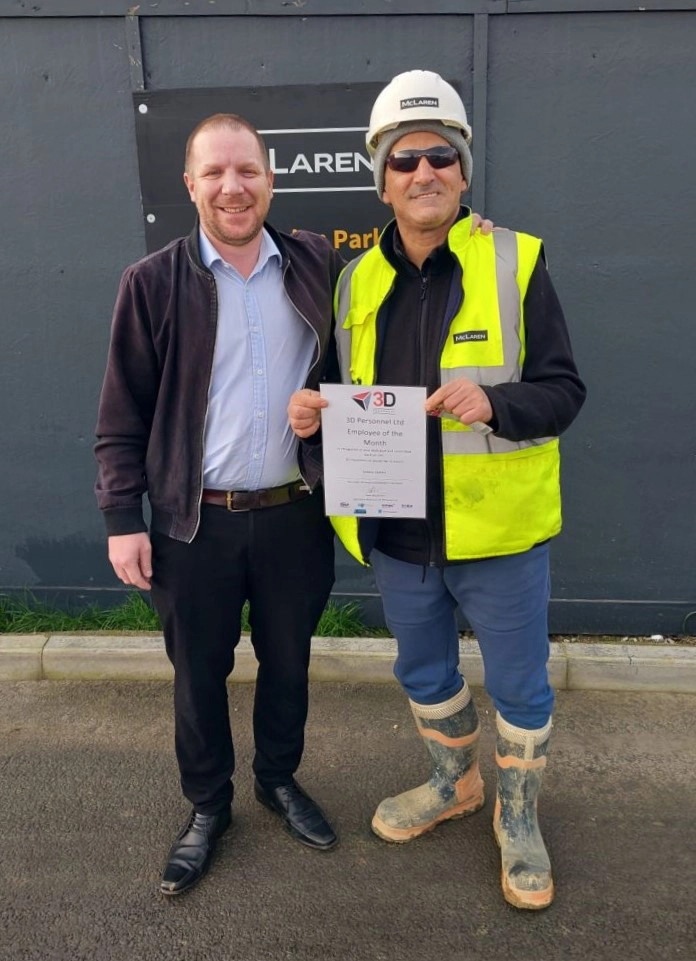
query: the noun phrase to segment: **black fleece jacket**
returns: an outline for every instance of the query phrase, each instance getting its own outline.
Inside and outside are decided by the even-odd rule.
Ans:
[[[576,369],[564,315],[541,254],[534,268],[524,300],[526,351],[520,383],[506,383],[484,388],[495,414],[490,425],[498,436],[512,441],[560,435],[575,418],[585,400],[585,387]],[[394,221],[381,236],[381,250],[397,271],[394,287],[378,316],[376,380],[383,385],[426,386],[429,396],[439,385],[440,356],[444,338],[443,319],[458,309],[461,296],[461,267],[445,244],[431,253],[420,270],[407,259]],[[421,564],[444,565],[443,524],[442,459],[440,426],[437,418],[428,418],[428,464],[427,521],[392,519],[361,523],[361,543],[370,550],[373,545],[394,558]]]

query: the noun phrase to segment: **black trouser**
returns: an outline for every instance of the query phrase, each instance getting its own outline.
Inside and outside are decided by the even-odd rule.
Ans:
[[[153,562],[152,598],[163,625],[167,653],[175,669],[174,693],[176,750],[183,792],[199,813],[212,814],[231,802],[234,752],[229,720],[226,680],[234,665],[234,650],[239,640],[241,609],[247,599],[250,603],[251,639],[259,665],[256,685],[253,721],[255,745],[253,768],[259,781],[270,787],[289,782],[301,761],[308,704],[308,671],[311,637],[328,598],[334,579],[333,532],[323,513],[322,497],[317,494],[283,506],[239,512],[203,503],[199,530],[191,545],[152,532]]]

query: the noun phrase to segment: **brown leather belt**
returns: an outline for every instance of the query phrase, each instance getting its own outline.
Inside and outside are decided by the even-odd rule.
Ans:
[[[225,507],[231,511],[245,511],[283,505],[299,500],[308,495],[310,490],[301,479],[293,483],[274,488],[251,491],[228,491],[203,489],[201,502]]]

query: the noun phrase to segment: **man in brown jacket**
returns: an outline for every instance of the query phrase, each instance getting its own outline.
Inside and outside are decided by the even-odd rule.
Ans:
[[[337,837],[319,808],[293,779],[302,757],[307,708],[310,640],[333,584],[333,536],[320,495],[313,494],[299,470],[297,442],[286,420],[287,399],[300,386],[316,387],[325,368],[331,335],[332,295],[341,260],[324,238],[312,233],[282,234],[265,223],[272,196],[273,175],[262,139],[245,119],[221,113],[201,122],[187,143],[184,179],[199,216],[193,231],[125,270],[118,293],[97,426],[97,498],[107,526],[110,562],[122,583],[151,592],[163,625],[167,653],[175,669],[174,697],[176,750],[183,792],[193,809],[170,850],[160,886],[165,896],[185,892],[207,872],[216,841],[230,825],[235,759],[229,720],[226,680],[232,671],[243,603],[250,602],[251,640],[259,663],[253,716],[256,799],[278,814],[293,838],[320,851],[334,846]],[[151,510],[150,533],[143,517],[142,495],[147,494]]]

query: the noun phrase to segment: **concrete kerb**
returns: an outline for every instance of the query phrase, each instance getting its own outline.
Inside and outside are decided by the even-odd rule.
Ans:
[[[0,635],[0,681],[36,680],[137,681],[170,680],[174,674],[165,654],[162,635],[41,634],[37,635]],[[659,646],[554,641],[551,645],[549,668],[552,682],[556,689],[696,693],[696,647],[675,645]],[[394,641],[389,638],[341,638],[319,637],[314,639],[310,676],[313,681],[393,683]],[[461,669],[473,686],[481,686],[483,682],[483,664],[476,640],[462,640],[460,646]],[[234,682],[252,682],[256,673],[256,661],[248,637],[243,637],[237,650],[233,678]]]

